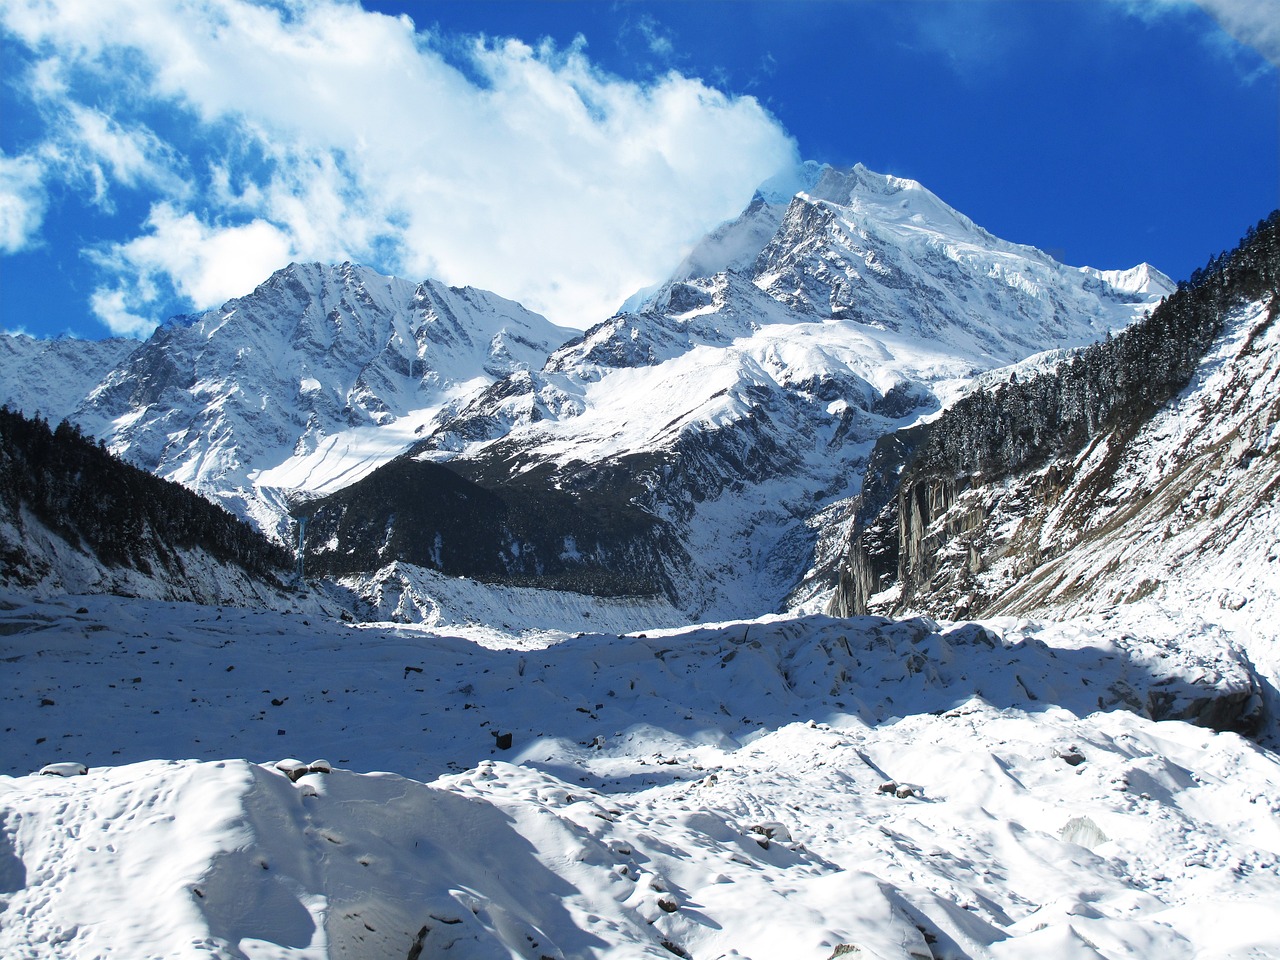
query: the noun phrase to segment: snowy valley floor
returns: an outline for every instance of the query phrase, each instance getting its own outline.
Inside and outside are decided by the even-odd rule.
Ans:
[[[7,958],[668,958],[1162,958],[1280,958],[1280,756],[1245,737],[1122,710],[1126,703],[1170,716],[1249,714],[1260,692],[1246,662],[1219,637],[1129,613],[1060,625],[1006,619],[980,625],[784,617],[631,635],[525,635],[387,625],[354,627],[303,612],[269,613],[104,597],[35,601],[10,593],[0,603],[0,956]],[[287,778],[274,761],[328,759],[335,770]],[[29,775],[58,760],[87,763],[88,776]]]

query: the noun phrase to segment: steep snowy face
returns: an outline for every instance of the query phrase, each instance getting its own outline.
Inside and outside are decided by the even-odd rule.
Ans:
[[[125,360],[140,344],[133,339],[113,338],[97,341],[62,338],[48,340],[22,335],[0,334],[0,403],[30,416],[40,415],[54,425],[73,414],[80,403],[114,367]]]
[[[597,572],[595,588],[647,590],[665,584],[691,616],[721,617],[778,605],[803,571],[813,534],[805,524],[816,508],[856,492],[856,467],[876,437],[939,405],[931,386],[947,394],[966,381],[972,367],[941,352],[900,343],[894,352],[851,322],[814,323],[789,311],[739,275],[724,275],[670,285],[650,312],[614,317],[554,353],[542,371],[518,373],[493,385],[426,439],[417,451],[423,467],[397,466],[401,481],[376,484],[390,494],[335,493],[334,507],[312,540],[319,568],[350,574],[352,557],[364,556],[376,566],[398,558],[471,576],[562,576],[561,560],[570,556],[572,565],[614,564]],[[543,489],[536,511],[505,501],[518,516],[489,531],[493,557],[486,566],[473,555],[474,535],[461,551],[442,526],[409,533],[399,528],[423,511],[413,506],[455,487],[432,465],[444,465],[483,487],[526,504]],[[640,555],[661,568],[616,579],[617,565]],[[357,526],[353,511],[355,500],[384,512]],[[578,511],[601,519],[591,532],[578,529]],[[426,545],[412,556],[393,552],[398,543]],[[450,569],[449,556],[470,558],[465,568]],[[552,526],[531,528],[527,519],[537,516]],[[640,532],[645,543],[623,540]]]
[[[794,197],[777,232],[751,267],[755,282],[774,298],[812,316],[851,319],[875,328],[940,343],[987,366],[1011,363],[1048,345],[1073,346],[1093,341],[1131,321],[1175,285],[1146,263],[1126,272],[1068,268],[1035,248],[1009,243],[993,236],[914,181],[876,174],[859,165],[846,173],[829,168],[811,190]]]
[[[546,555],[550,545],[572,539],[575,565],[627,553],[621,531],[645,531],[644,557],[665,557],[662,576],[641,578],[644,584],[666,583],[690,616],[721,618],[778,608],[807,571],[834,559],[840,537],[821,534],[845,523],[875,439],[945,408],[982,372],[1049,347],[1070,347],[1126,325],[1153,305],[1168,283],[1146,266],[1115,274],[1066,268],[1037,251],[997,240],[919,186],[858,168],[846,173],[819,169],[786,209],[761,195],[741,217],[708,236],[672,280],[633,299],[638,309],[611,317],[554,352],[541,370],[522,370],[497,382],[439,425],[414,451],[420,460],[444,464],[490,491],[502,486],[528,495],[535,480],[552,490],[539,514],[548,525],[518,533],[507,522],[489,531],[494,556],[488,565],[468,565],[468,576],[532,575],[559,565]],[[448,533],[433,527],[425,541],[442,536],[444,548],[398,556],[392,545],[410,538],[396,528],[411,511],[387,503],[377,522],[354,524],[350,499],[324,525],[331,535],[316,546],[346,574],[356,554],[381,564],[400,559],[448,570]],[[587,550],[560,501],[575,496],[599,517],[630,515],[628,522],[598,528],[597,552]],[[445,478],[424,468],[406,496],[420,499]],[[830,298],[835,267],[842,271],[838,297]],[[722,269],[709,277],[690,274],[711,265]],[[814,548],[834,554],[815,564]],[[338,527],[367,542],[351,543]],[[612,509],[603,499],[625,495]],[[823,299],[811,294],[827,282]]]
[[[541,366],[552,349],[572,334],[517,304],[483,291],[404,281],[353,265],[294,264],[274,275],[250,295],[198,316],[175,319],[161,329],[90,394],[77,412],[77,420],[130,460],[216,500],[270,532],[283,533],[285,500],[315,495],[351,482],[407,447],[434,417],[508,373]]]

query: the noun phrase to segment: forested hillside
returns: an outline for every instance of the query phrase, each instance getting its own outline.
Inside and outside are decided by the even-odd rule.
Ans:
[[[52,429],[44,419],[31,419],[6,407],[0,407],[0,579],[18,584],[36,582],[49,572],[49,559],[34,545],[36,528],[43,528],[76,552],[90,554],[106,568],[124,568],[163,580],[182,582],[188,574],[182,553],[197,550],[252,577],[277,585],[292,563],[288,551],[271,542],[222,509],[181,486],[124,463],[66,421]],[[64,585],[74,591],[78,584]]]
[[[1274,365],[1274,321],[1280,305],[1280,211],[1249,230],[1236,250],[1215,257],[1142,320],[1037,376],[1010,380],[969,393],[931,424],[882,438],[873,454],[831,610],[840,614],[924,608],[940,615],[983,615],[1006,609],[1034,571],[1114,525],[1167,526],[1166,540],[1203,521],[1209,524],[1266,494],[1273,484],[1271,432],[1277,400],[1268,386]],[[1063,592],[1040,588],[1037,603],[1093,590],[1082,582]],[[1127,582],[1138,559],[1116,559],[1107,573]],[[1139,593],[1150,594],[1166,583],[1166,575],[1152,573]],[[1214,517],[1184,502],[1223,501]],[[1181,426],[1152,427],[1163,410]],[[1149,450],[1169,446],[1167,454],[1149,462]],[[1016,609],[1037,609],[1026,596]],[[1170,447],[1169,434],[1184,437]],[[1175,402],[1189,409],[1170,413]]]
[[[912,477],[980,475],[989,480],[1078,448],[1100,432],[1146,420],[1158,406],[1180,392],[1212,342],[1222,333],[1226,316],[1235,306],[1264,298],[1280,288],[1280,210],[1249,229],[1238,248],[1215,257],[1142,320],[1113,337],[1085,349],[1050,372],[1021,382],[1015,378],[993,389],[980,389],[965,397],[932,425],[911,469]]]

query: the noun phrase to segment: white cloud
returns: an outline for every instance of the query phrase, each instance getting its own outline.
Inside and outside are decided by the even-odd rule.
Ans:
[[[1207,13],[1230,38],[1240,45],[1254,49],[1274,66],[1280,67],[1280,4],[1275,0],[1115,0],[1129,13],[1144,19],[1152,19],[1173,13],[1184,12],[1198,8]],[[1215,34],[1223,43],[1224,50],[1229,42],[1220,34]]]
[[[134,335],[147,333],[156,326],[157,317],[147,317],[146,308],[169,291],[197,305],[209,306],[249,292],[272,272],[295,259],[288,235],[272,224],[259,219],[243,225],[212,227],[190,213],[180,212],[165,202],[154,206],[147,222],[151,232],[93,255],[95,259],[117,277],[114,286],[99,287],[91,299],[92,310],[116,334]]]
[[[1224,30],[1242,44],[1253,48],[1273,65],[1280,68],[1280,5],[1274,0],[1197,0],[1200,6],[1214,18]]]
[[[114,335],[144,337],[150,334],[156,327],[155,320],[131,311],[128,305],[128,296],[124,290],[100,288],[91,295],[90,306],[94,313],[108,328]]]
[[[0,152],[0,253],[13,254],[28,248],[37,238],[44,215],[46,197],[43,185],[43,169],[39,161],[29,156],[10,157]]]
[[[183,181],[171,169],[172,159],[170,150],[152,131],[141,125],[127,130],[103,112],[71,101],[61,104],[68,120],[64,134],[67,141],[79,148],[76,164],[91,173],[95,182],[103,185],[100,192],[105,192],[105,184],[111,180],[129,187],[147,184],[156,186],[171,194],[181,194],[184,189]]]
[[[661,59],[670,58],[675,52],[675,47],[668,31],[653,17],[647,14],[641,16],[636,22],[636,28],[644,39],[650,54]]]
[[[294,0],[265,6],[241,0],[60,0],[11,0],[0,14],[7,29],[41,57],[67,64],[57,83],[44,68],[40,96],[75,97],[77,76],[88,75],[118,91],[114,116],[88,114],[77,135],[110,181],[145,186],[156,202],[147,233],[119,245],[102,261],[116,275],[107,291],[129,291],[114,315],[137,316],[149,284],[130,280],[130,270],[164,278],[203,308],[210,297],[246,292],[279,264],[266,262],[286,249],[299,259],[355,259],[408,275],[486,287],[543,311],[556,321],[582,325],[601,319],[636,288],[661,276],[703,232],[741,209],[757,184],[794,159],[794,143],[753,98],[734,98],[674,72],[645,84],[626,82],[595,69],[580,44],[564,50],[500,39],[447,48],[445,39],[416,32],[408,19],[381,16],[340,0]],[[124,114],[135,109],[198,118],[204,144],[151,141],[147,134],[164,128]],[[200,174],[191,188],[172,178],[176,156]],[[253,241],[234,259],[218,243],[223,236]],[[241,288],[228,289],[227,278],[252,272]],[[159,249],[170,240],[189,253],[185,256]],[[213,158],[198,164],[191,157],[201,149]],[[265,257],[256,271],[249,254]]]

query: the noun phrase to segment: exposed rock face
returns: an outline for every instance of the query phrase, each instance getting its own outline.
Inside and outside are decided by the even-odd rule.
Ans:
[[[409,535],[398,530],[419,508],[391,503],[378,511],[387,524],[326,526],[337,539],[309,536],[315,569],[402,559],[452,573],[562,584],[567,570],[556,557],[566,537],[577,544],[573,580],[594,591],[661,588],[693,618],[722,618],[804,604],[834,584],[844,531],[888,486],[888,473],[859,488],[879,439],[938,409],[975,373],[1044,347],[1081,344],[1129,322],[1154,298],[1135,281],[1064,267],[1038,251],[998,241],[916,184],[855,169],[846,173],[812,170],[811,190],[791,199],[767,243],[760,239],[776,208],[762,197],[738,220],[710,239],[672,280],[552,353],[541,370],[519,370],[496,382],[428,433],[412,455],[442,464],[508,503],[523,525],[517,537],[511,518],[476,539],[487,559],[463,564],[439,524]],[[609,567],[624,558],[654,565],[619,578]],[[709,277],[693,276],[696,264],[731,268]],[[322,520],[343,495],[315,507]],[[591,529],[570,528],[569,518],[590,519]],[[446,543],[434,556],[427,547],[438,534]],[[1138,270],[1158,287],[1159,275]]]
[[[896,495],[873,517],[852,529],[832,613],[921,611],[954,618],[1015,614],[1080,614],[1147,599],[1192,599],[1230,614],[1237,597],[1272,597],[1274,588],[1250,586],[1280,580],[1277,497],[1280,492],[1280,291],[1280,219],[1274,216],[1241,248],[1150,318],[1044,377],[975,394],[945,413],[922,442],[909,451]],[[1151,717],[1188,719],[1221,729],[1241,728],[1251,694],[1184,699],[1175,707],[1154,690],[1136,697]],[[1253,635],[1275,634],[1268,609],[1249,612]],[[1102,370],[1113,376],[1091,382],[1089,372]]]

